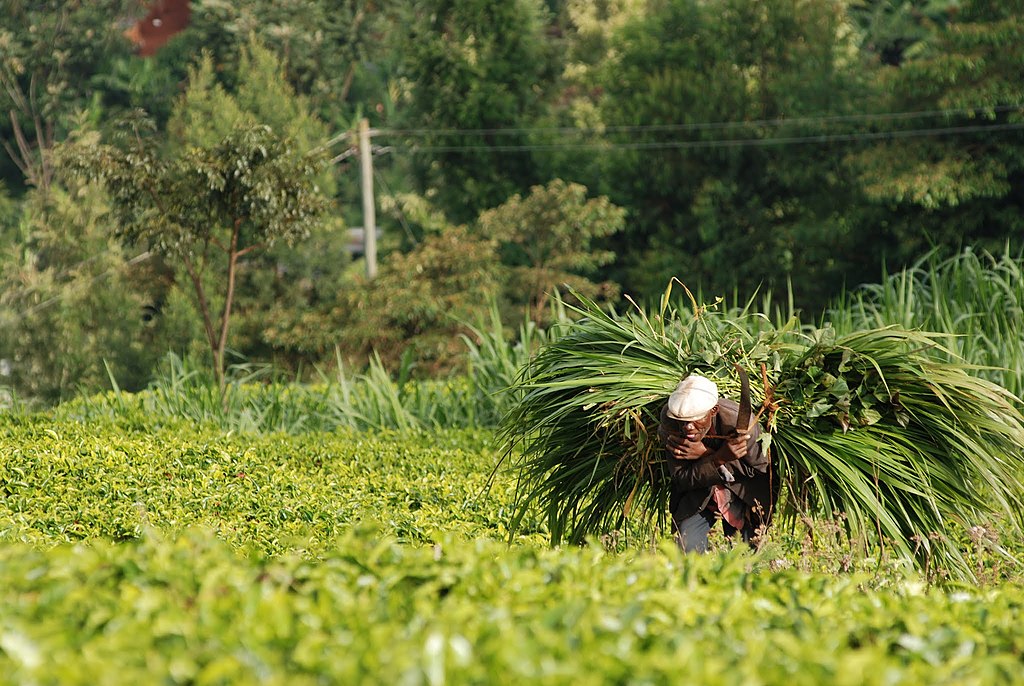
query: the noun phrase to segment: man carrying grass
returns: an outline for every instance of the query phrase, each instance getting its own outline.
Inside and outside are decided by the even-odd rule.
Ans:
[[[777,491],[774,487],[770,459],[762,452],[759,440],[761,431],[756,421],[750,426],[749,392],[745,393],[744,407],[729,399],[719,397],[716,383],[694,373],[680,382],[662,410],[658,434],[666,449],[671,477],[670,508],[679,544],[684,551],[707,552],[708,535],[718,518],[722,519],[724,533],[731,538],[738,530],[744,541],[755,547],[770,519]]]

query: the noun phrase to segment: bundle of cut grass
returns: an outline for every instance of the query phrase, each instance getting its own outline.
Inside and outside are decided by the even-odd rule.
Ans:
[[[837,337],[830,327],[804,332],[795,321],[777,328],[756,314],[727,315],[689,299],[693,309],[681,316],[670,305],[671,288],[664,294],[659,311],[650,315],[638,306],[624,315],[604,311],[583,297],[575,309],[580,319],[542,348],[522,372],[519,401],[502,425],[500,434],[518,473],[518,496],[512,524],[518,528],[527,512],[538,506],[544,509],[552,542],[576,542],[620,528],[627,516],[646,527],[666,526],[669,482],[656,432],[661,405],[680,378],[695,371],[715,379],[723,395],[739,397],[735,363],[754,372],[754,408],[760,407],[766,443],[784,486],[779,515],[841,515],[852,539],[963,579],[972,576],[969,556],[958,540],[967,528],[996,520],[1010,532],[1024,532],[1024,421],[1013,396],[999,386],[972,375],[972,366],[941,361],[932,355],[940,335],[887,327]]]

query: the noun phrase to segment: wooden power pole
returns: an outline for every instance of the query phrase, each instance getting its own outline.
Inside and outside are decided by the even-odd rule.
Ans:
[[[377,271],[376,231],[375,208],[373,189],[373,179],[372,156],[370,141],[371,133],[369,127],[368,119],[362,118],[359,123],[358,129],[363,219],[364,257],[366,261],[366,274],[368,279],[375,279]]]

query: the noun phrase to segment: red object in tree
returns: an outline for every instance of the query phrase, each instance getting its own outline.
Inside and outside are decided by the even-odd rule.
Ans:
[[[152,56],[173,36],[187,27],[189,23],[190,15],[189,0],[158,0],[152,4],[147,15],[125,32],[125,36],[136,46],[138,54],[142,56]]]

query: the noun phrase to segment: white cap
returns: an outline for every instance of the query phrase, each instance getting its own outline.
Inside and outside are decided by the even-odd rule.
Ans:
[[[667,404],[667,413],[669,417],[683,421],[694,421],[702,418],[718,404],[719,399],[717,385],[712,381],[700,375],[691,374],[680,382],[673,393],[669,396]]]

